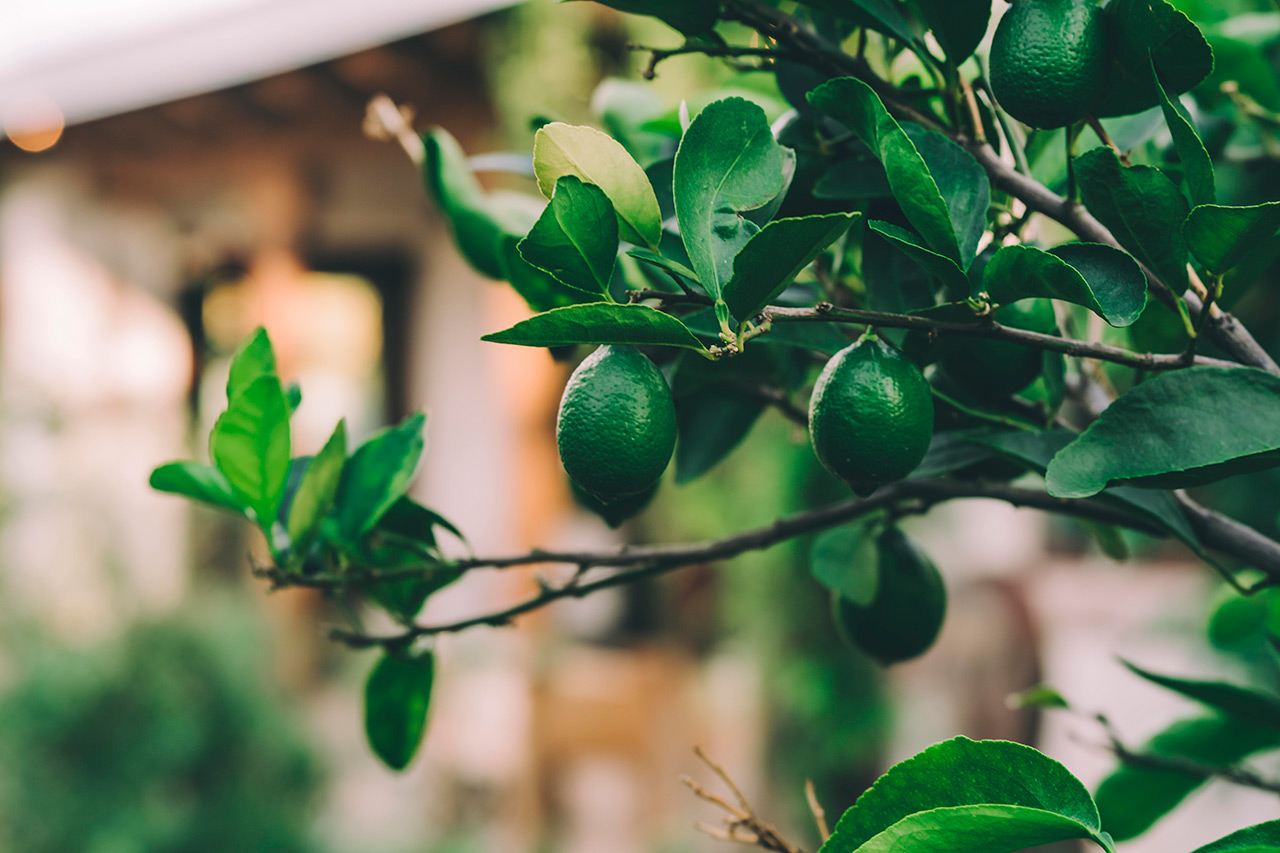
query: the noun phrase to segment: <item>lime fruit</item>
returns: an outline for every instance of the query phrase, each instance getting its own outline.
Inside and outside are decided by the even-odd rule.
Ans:
[[[571,480],[581,489],[605,502],[646,491],[658,481],[670,461],[676,440],[676,416],[671,394],[662,375],[648,358],[633,348],[621,346],[602,346],[582,362],[572,373],[562,396],[557,425],[557,442],[562,463]]]
[[[897,528],[890,526],[876,538],[877,582],[875,595],[869,604],[861,605],[843,597],[835,598],[833,613],[838,628],[853,645],[883,665],[896,663],[922,655],[936,639],[945,618],[947,596],[942,576],[932,561]]]
[[[1096,0],[1012,0],[1012,7],[1005,13],[994,34],[990,52],[990,81],[992,89],[1001,106],[1012,116],[1033,127],[1047,129],[1066,126],[1087,117],[1091,112],[1100,94],[1104,81],[1106,34],[1102,11]]]
[[[973,337],[949,337],[940,341],[937,346],[938,364],[943,373],[958,387],[980,401],[987,402],[1001,400],[1026,388],[1041,374],[1044,356],[1040,350],[1008,341]],[[1045,299],[1026,299],[1003,306],[994,312],[993,319],[998,323],[1012,328],[1048,334],[1056,333],[1057,327],[1052,301]]]
[[[810,402],[810,434],[814,451],[824,466],[863,496],[886,483],[903,478],[917,466],[927,451],[932,437],[933,405],[929,385],[915,365],[897,350],[871,334],[837,353],[830,359],[817,380]]]

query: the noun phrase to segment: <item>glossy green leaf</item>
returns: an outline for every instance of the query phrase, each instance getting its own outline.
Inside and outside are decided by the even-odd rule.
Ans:
[[[558,179],[570,174],[602,189],[611,203],[617,218],[620,237],[627,242],[657,250],[661,236],[661,216],[656,195],[644,171],[620,143],[608,135],[590,127],[553,122],[539,129],[535,135],[533,163],[540,190],[548,198],[552,198]]]
[[[215,467],[192,461],[175,461],[157,467],[150,475],[149,482],[150,487],[159,491],[181,495],[195,500],[238,513],[243,513],[246,507],[234,494],[230,483],[224,474]]]
[[[1178,188],[1165,174],[1150,166],[1123,166],[1111,148],[1100,146],[1075,159],[1076,174],[1084,204],[1112,233],[1121,245],[1160,277],[1172,289],[1181,295],[1189,285],[1187,273],[1188,247],[1182,233],[1182,225],[1190,211],[1187,201]]]
[[[1248,723],[1280,731],[1280,697],[1230,683],[1182,678],[1155,673],[1127,661],[1121,661],[1127,668],[1144,679],[1202,703],[1226,715]]]
[[[1127,253],[1106,245],[1078,243],[1065,245],[1048,252],[1025,245],[1009,245],[999,249],[984,270],[981,287],[996,304],[1007,304],[1025,298],[1053,298],[1081,305],[1092,310],[1113,326],[1129,326],[1140,316],[1147,302],[1147,280],[1138,264]]]
[[[935,853],[952,850],[968,853],[1012,853],[1026,848],[1069,839],[1091,839],[1110,852],[1113,848],[1099,825],[1098,812],[1087,790],[1064,766],[1030,747],[1004,741],[975,741],[959,737],[938,744],[891,768],[844,814],[819,853]]]
[[[1216,199],[1215,176],[1212,161],[1187,110],[1176,96],[1170,97],[1160,81],[1153,62],[1151,66],[1154,85],[1164,117],[1185,172],[1185,177],[1193,205],[1213,204]]]
[[[1252,250],[1257,248],[1275,234],[1280,225],[1280,202],[1270,202],[1254,206],[1236,207],[1209,204],[1198,206],[1190,212],[1183,229],[1190,250],[1211,274],[1222,274],[1234,266]]]
[[[893,313],[912,313],[932,306],[937,302],[933,277],[919,261],[911,259],[906,253],[908,249],[871,228],[870,223],[863,231],[861,243],[862,255],[861,273],[866,289],[866,305],[868,309]],[[953,295],[957,299],[968,296],[968,280],[955,275],[951,280],[958,289]],[[929,251],[919,241],[918,237],[903,229],[893,233],[922,251]],[[958,271],[958,266],[950,260],[931,252],[934,257],[929,262],[943,263]]]
[[[936,252],[923,245],[918,237],[910,231],[894,224],[877,220],[868,222],[868,228],[877,234],[921,269],[944,286],[948,297],[956,299],[963,299],[969,295],[970,287],[969,279],[955,261]]]
[[[259,326],[249,338],[245,340],[232,356],[226,389],[228,401],[247,389],[255,380],[265,375],[276,376],[276,361],[271,342],[265,329]]]
[[[876,159],[864,157],[841,160],[831,165],[816,182],[812,190],[813,197],[821,199],[869,199],[890,197],[892,193],[883,165]]]
[[[821,585],[849,601],[865,607],[874,600],[878,584],[878,562],[873,521],[841,525],[824,532],[815,538],[810,552],[809,565],[811,574]]]
[[[377,523],[390,508],[404,496],[418,469],[425,447],[424,429],[426,420],[424,413],[415,413],[396,426],[381,431],[366,441],[350,458],[343,468],[334,504],[333,515],[342,536],[350,542],[356,542]]]
[[[446,130],[436,128],[423,135],[425,154],[422,170],[424,184],[451,226],[459,252],[474,269],[491,278],[502,279],[504,274],[499,254],[502,235],[523,237],[537,217],[505,197],[487,194],[475,178],[464,154],[457,142]]]
[[[231,485],[240,502],[252,508],[260,524],[266,529],[275,519],[288,476],[290,457],[289,408],[280,381],[274,374],[262,374],[231,398],[227,410],[217,419],[210,436],[210,456]]]
[[[971,55],[981,42],[986,32],[991,14],[992,0],[917,0],[917,4],[926,24],[942,47],[949,62],[954,65],[959,65]]]
[[[1280,853],[1280,819],[1244,828],[1197,849],[1192,853]]]
[[[541,312],[560,307],[592,301],[596,295],[566,286],[549,274],[531,264],[522,257],[518,248],[521,239],[511,235],[504,235],[499,238],[499,259],[504,277],[512,287],[524,300],[532,311]]]
[[[423,739],[434,676],[434,656],[429,652],[416,655],[386,652],[379,660],[369,675],[365,689],[365,729],[368,741],[375,755],[392,770],[402,770],[408,766]]]
[[[546,272],[565,285],[585,292],[607,296],[619,246],[618,227],[613,207],[603,190],[572,175],[558,178],[551,200],[527,236],[518,245],[521,257],[533,266]]]
[[[1254,368],[1195,367],[1164,373],[1142,383],[1112,403],[1092,425],[1054,457],[1047,471],[1048,492],[1059,497],[1087,497],[1114,483],[1152,488],[1182,488],[1280,464],[1280,378]]]
[[[1104,9],[1104,18],[1107,28],[1107,66],[1104,76],[1105,81],[1095,113],[1099,118],[1133,114],[1157,105],[1160,98],[1150,70],[1153,61],[1166,91],[1175,96],[1187,91],[1206,77],[1213,70],[1213,54],[1203,35],[1187,16],[1165,0],[1112,0]]]
[[[528,346],[561,346],[575,344],[617,344],[673,346],[699,350],[706,349],[679,319],[644,305],[596,302],[560,308],[534,316],[502,331],[482,336],[483,341]]]
[[[1146,767],[1122,764],[1100,783],[1094,795],[1104,824],[1116,841],[1125,841],[1143,833],[1206,781],[1208,776],[1194,775],[1181,770]],[[1211,716],[1186,719],[1175,723],[1152,738],[1138,752],[1142,754],[1177,757],[1211,767],[1230,766],[1254,753],[1280,746],[1276,732],[1226,717]]]
[[[402,538],[418,541],[432,550],[437,546],[436,528],[443,528],[463,543],[467,541],[462,532],[451,522],[439,514],[408,497],[404,496],[398,499],[378,521],[377,527],[379,531],[393,534]]]
[[[1070,709],[1070,704],[1057,689],[1047,685],[1039,685],[1009,696],[1006,704],[1011,708],[1019,710],[1028,708],[1047,709]]]
[[[977,247],[986,229],[988,208],[990,201],[990,184],[985,170],[967,150],[941,133],[926,130],[914,124],[905,124],[903,129],[916,147],[946,204],[953,231],[958,245],[960,265],[967,269],[975,258]]]
[[[783,292],[799,272],[806,267],[847,230],[858,214],[836,213],[826,215],[776,220],[769,223],[750,239],[734,259],[733,275],[724,287],[723,297],[731,312],[740,322],[750,319]]]
[[[856,78],[846,77],[828,81],[808,94],[809,101],[815,109],[844,124],[860,138],[883,164],[894,196],[910,223],[923,237],[930,249],[958,263],[962,263],[960,244],[952,224],[950,209],[919,151],[903,129],[886,110],[880,99],[869,86]]]
[[[718,17],[719,7],[717,0],[596,0],[602,4],[624,12],[654,17],[686,35],[703,35],[712,28]]]
[[[706,291],[718,300],[732,273],[733,258],[759,229],[740,214],[771,202],[783,186],[782,155],[762,108],[751,102],[737,97],[712,102],[696,116],[682,138],[674,163],[674,201],[680,233],[692,265]]]
[[[905,43],[910,43],[915,39],[910,26],[899,9],[899,4],[893,0],[802,0],[804,4],[855,24],[894,36]]]
[[[306,470],[289,506],[286,529],[292,548],[308,540],[333,504],[346,456],[346,428],[345,419],[339,422],[331,436],[319,453],[312,459]]]

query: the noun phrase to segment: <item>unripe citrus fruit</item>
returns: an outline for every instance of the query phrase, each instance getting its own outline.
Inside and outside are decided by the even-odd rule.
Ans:
[[[1066,126],[1087,117],[1098,99],[1104,81],[1106,32],[1101,8],[1095,0],[1011,0],[1012,6],[1002,18],[993,37],[990,54],[991,87],[1001,106],[1012,116],[1033,127],[1049,129]]]
[[[627,346],[603,346],[586,359],[573,371],[562,396],[557,425],[557,442],[562,463],[574,484],[605,502],[647,490],[657,482],[670,461],[676,438],[676,418],[672,397],[663,376],[646,356]]]
[[[842,597],[836,597],[833,614],[838,627],[852,644],[885,666],[919,656],[929,648],[938,635],[945,617],[947,597],[943,579],[932,561],[895,527],[889,527],[877,537],[876,546],[878,580],[874,599],[864,606]]]
[[[903,478],[915,468],[927,452],[932,435],[933,407],[929,385],[916,367],[897,350],[871,334],[832,357],[817,380],[810,402],[810,435],[816,455],[826,468],[851,485],[857,494],[868,494],[879,486]]]
[[[940,341],[937,348],[939,366],[945,375],[962,389],[982,401],[1001,400],[1026,388],[1041,374],[1044,356],[1040,350],[1008,341],[973,337],[949,337]],[[1051,301],[1046,299],[1025,299],[1001,307],[994,312],[993,319],[1000,325],[1052,335],[1057,329],[1056,319]]]

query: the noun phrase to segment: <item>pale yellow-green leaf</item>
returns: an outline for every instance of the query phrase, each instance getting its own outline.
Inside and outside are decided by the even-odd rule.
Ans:
[[[601,188],[614,206],[623,240],[656,250],[661,236],[661,216],[654,190],[643,170],[622,145],[608,135],[590,127],[555,122],[542,127],[534,137],[534,169],[542,193],[549,199],[560,176],[572,175]]]

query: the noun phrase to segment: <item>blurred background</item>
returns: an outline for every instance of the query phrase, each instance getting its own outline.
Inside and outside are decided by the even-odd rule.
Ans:
[[[481,279],[462,262],[403,151],[361,133],[366,103],[379,92],[415,109],[417,126],[446,126],[471,154],[529,151],[538,120],[595,121],[602,97],[650,102],[656,122],[718,85],[754,99],[775,119],[788,108],[767,75],[740,75],[697,56],[667,60],[653,84],[636,82],[648,57],[627,44],[676,46],[675,32],[589,3],[495,0],[46,0],[0,3],[0,654],[0,849],[29,853],[195,851],[670,853],[722,849],[691,826],[720,817],[677,782],[683,772],[716,786],[691,751],[698,744],[726,767],[762,813],[809,850],[818,846],[802,787],[809,778],[833,819],[889,764],[956,733],[1037,744],[1092,785],[1112,767],[1103,732],[1084,716],[1009,709],[1008,695],[1047,681],[1087,712],[1106,711],[1121,736],[1136,744],[1189,707],[1124,671],[1117,654],[1166,672],[1245,672],[1253,663],[1220,630],[1213,648],[1204,629],[1223,597],[1210,571],[1174,546],[1132,538],[1130,562],[1116,563],[1081,526],[982,500],[944,506],[908,526],[945,573],[952,602],[942,640],[925,658],[883,672],[839,640],[829,623],[827,594],[808,576],[806,540],[548,609],[511,627],[444,637],[425,750],[403,775],[378,765],[362,739],[360,685],[373,657],[328,642],[335,606],[307,590],[270,595],[248,570],[261,545],[242,522],[149,491],[146,476],[158,462],[198,454],[220,409],[229,353],[258,324],[270,330],[284,379],[304,388],[293,436],[299,452],[314,452],[343,415],[357,439],[419,407],[430,412],[428,459],[414,495],[458,524],[479,552],[713,538],[845,494],[814,461],[804,433],[770,410],[733,455],[692,485],[666,483],[652,507],[617,533],[573,504],[554,452],[557,401],[570,367],[542,351],[479,342],[529,313],[512,290]],[[1267,795],[1213,784],[1125,851],[1187,849],[1275,813]],[[1213,35],[1246,94],[1265,111],[1280,110],[1280,16],[1263,1],[1248,27]],[[426,618],[453,619],[496,608],[536,588],[534,574],[481,572],[432,599]],[[1274,199],[1280,160],[1274,127],[1230,137],[1246,164],[1235,184]],[[1275,533],[1273,476],[1233,480],[1208,498]],[[1274,293],[1239,297],[1261,341],[1276,341]],[[1181,3],[1211,26],[1222,4]],[[527,182],[484,174],[490,186]]]

